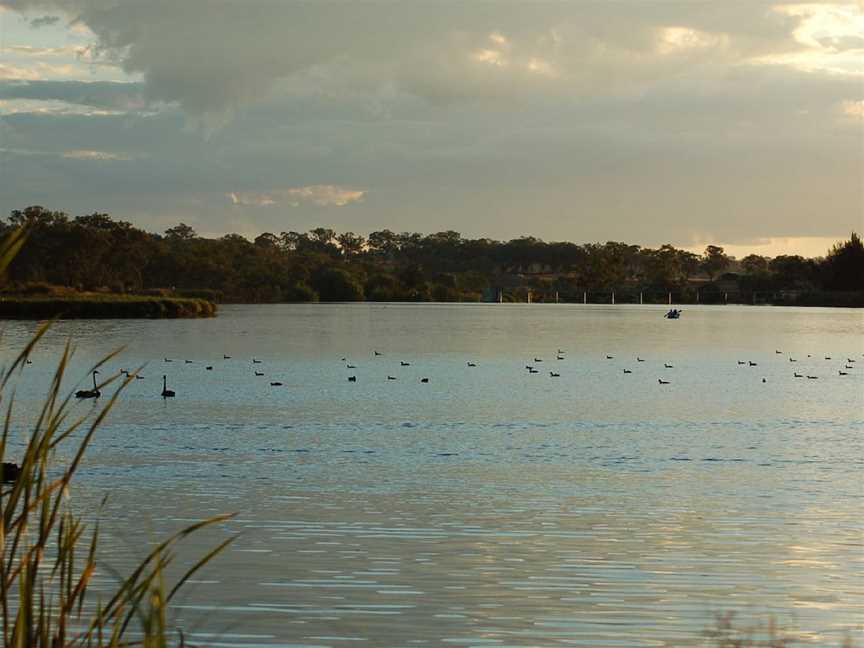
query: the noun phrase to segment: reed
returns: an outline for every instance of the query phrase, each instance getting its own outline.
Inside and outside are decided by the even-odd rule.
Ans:
[[[748,624],[737,621],[735,612],[727,612],[716,615],[713,626],[704,632],[707,641],[706,645],[715,648],[792,648],[797,646],[814,645],[800,636],[796,636],[781,628],[772,617],[765,623],[754,623]],[[855,648],[852,638],[847,635],[841,644],[842,648]]]
[[[69,502],[73,479],[98,429],[135,373],[120,381],[116,376],[101,383],[99,390],[114,390],[107,402],[93,414],[76,417],[70,409],[72,393],[64,394],[61,388],[73,348],[68,342],[59,360],[44,401],[37,415],[19,463],[16,478],[0,487],[0,599],[3,645],[10,648],[42,648],[143,646],[147,648],[163,648],[184,643],[183,634],[170,628],[168,607],[186,581],[224,549],[234,538],[226,539],[189,568],[171,587],[166,583],[166,570],[175,562],[177,545],[196,530],[228,520],[230,515],[218,516],[192,524],[157,544],[126,577],[119,579],[113,592],[96,596],[90,587],[100,567],[99,525],[86,525],[83,516],[75,512]],[[0,461],[5,461],[13,422],[14,407],[13,380],[50,326],[51,321],[41,326],[11,365],[0,373],[0,406],[5,408],[0,439]],[[0,273],[23,244],[25,233],[18,231],[0,244]],[[69,447],[71,459],[64,467],[55,463],[58,449]],[[92,368],[97,369],[117,354],[111,353]]]

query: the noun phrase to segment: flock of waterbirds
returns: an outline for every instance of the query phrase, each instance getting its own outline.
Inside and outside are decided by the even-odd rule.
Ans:
[[[101,394],[96,377],[100,372],[96,370],[92,371],[93,389],[76,390],[75,397],[79,399],[90,399],[99,398]],[[837,370],[839,376],[848,376],[850,371],[855,368],[856,359],[847,356],[841,362],[843,368]],[[160,396],[165,399],[176,397],[176,392],[167,387],[167,375],[163,374]],[[529,374],[541,374],[536,365],[544,362],[543,358],[533,357],[533,364],[526,364],[525,368]],[[251,361],[255,377],[265,377],[265,372],[259,370],[258,366],[263,364],[263,360],[253,357]],[[118,374],[129,379],[144,380],[144,376],[121,369]],[[793,377],[815,380],[820,376],[805,373],[800,373],[793,370]],[[758,367],[759,363],[749,360],[737,360],[738,366]],[[345,356],[340,361],[345,363],[346,370],[358,369],[357,365],[353,364]],[[566,357],[564,350],[558,349],[555,355],[555,361],[564,361]],[[282,381],[273,380],[268,383],[272,388],[285,386]],[[657,378],[659,385],[672,385],[671,379]],[[561,372],[552,370],[548,372],[550,378],[561,378]],[[347,375],[348,382],[357,383],[357,374]],[[664,371],[674,369],[674,365],[668,362],[663,362]],[[465,365],[469,368],[476,368],[479,364],[468,360]],[[410,362],[400,360],[399,364],[400,368],[412,366]],[[396,381],[399,377],[387,373],[386,381]],[[786,357],[789,363],[797,363],[798,359],[790,355]],[[376,350],[373,353],[373,358],[381,358],[384,354]],[[429,377],[420,377],[419,382],[425,384],[430,382]],[[647,362],[643,357],[635,356],[635,362],[640,363]],[[214,371],[214,365],[204,365],[205,371]],[[629,368],[623,368],[623,374],[632,374],[633,370]],[[182,362],[189,365],[197,364],[195,361],[186,359]],[[164,357],[163,363],[172,363],[175,359]],[[605,354],[605,360],[614,360],[616,356]],[[223,354],[223,360],[232,360],[231,356]],[[824,356],[824,361],[832,361],[832,356]],[[784,355],[783,351],[775,350],[776,355]],[[807,354],[807,358],[812,358],[812,354]],[[764,376],[762,382],[768,382]],[[26,364],[33,364],[28,359]]]

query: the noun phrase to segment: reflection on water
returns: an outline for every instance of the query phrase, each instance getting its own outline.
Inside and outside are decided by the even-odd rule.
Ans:
[[[111,564],[122,570],[147,542],[194,519],[225,511],[240,511],[237,520],[194,538],[183,555],[190,560],[228,532],[241,532],[237,543],[187,589],[178,611],[191,641],[213,646],[554,646],[701,646],[699,634],[718,610],[743,610],[748,617],[772,615],[805,632],[815,645],[839,645],[846,631],[860,640],[864,601],[864,528],[861,521],[864,457],[864,318],[854,311],[818,309],[687,308],[679,321],[666,321],[657,307],[326,305],[225,308],[215,321],[61,322],[20,377],[17,400],[21,417],[29,416],[51,373],[50,361],[69,334],[79,343],[73,372],[83,378],[88,363],[116,345],[128,348],[110,370],[144,365],[145,380],[133,382],[96,442],[80,476],[75,504],[91,507],[107,491],[112,497],[103,515]],[[8,323],[2,346],[4,363],[34,327],[30,323]],[[163,373],[178,397],[170,402],[158,398]]]

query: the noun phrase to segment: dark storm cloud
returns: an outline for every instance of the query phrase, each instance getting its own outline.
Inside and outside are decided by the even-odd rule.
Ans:
[[[359,232],[379,228],[434,230],[452,228],[474,235],[511,236],[528,233],[554,239],[621,239],[652,243],[700,240],[737,241],[756,237],[833,235],[861,225],[863,160],[860,141],[864,104],[860,65],[864,36],[858,5],[847,2],[561,2],[293,2],[265,0],[0,0],[0,5],[25,12],[60,12],[73,28],[91,33],[93,58],[122,68],[136,83],[6,83],[0,86],[0,101],[59,101],[129,113],[115,116],[11,115],[5,119],[6,179],[0,183],[2,205],[20,206],[41,190],[78,206],[98,196],[125,216],[142,222],[191,219],[201,231],[301,229],[323,223]],[[59,156],[25,156],[27,150],[58,152]],[[145,108],[160,114],[133,114]]]

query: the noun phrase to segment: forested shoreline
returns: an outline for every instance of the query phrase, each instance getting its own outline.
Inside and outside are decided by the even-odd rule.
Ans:
[[[238,303],[341,301],[521,301],[589,301],[608,301],[614,292],[617,302],[664,302],[672,293],[676,302],[731,303],[786,303],[808,305],[864,306],[864,246],[856,234],[832,247],[823,258],[747,256],[740,260],[727,256],[722,247],[708,246],[702,256],[667,244],[653,249],[620,242],[593,243],[547,242],[531,237],[503,241],[464,238],[454,230],[430,234],[377,231],[366,236],[319,227],[308,232],[263,233],[252,241],[236,234],[206,239],[182,223],[156,235],[101,213],[77,216],[33,206],[11,212],[8,220],[0,222],[0,235],[22,226],[28,230],[27,242],[8,270],[2,288],[5,294],[54,296],[82,291],[162,297],[175,296]]]

